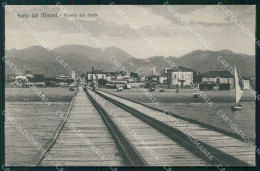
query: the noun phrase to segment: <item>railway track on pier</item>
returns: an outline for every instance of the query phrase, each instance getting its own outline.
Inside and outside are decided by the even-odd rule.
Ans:
[[[152,141],[156,141],[157,145],[150,145],[151,148],[157,152],[158,156],[162,155],[165,162],[151,159],[151,153],[150,156],[136,143],[122,126],[111,119],[112,122],[119,127],[118,129],[125,133],[125,136],[131,141],[133,147],[135,147],[135,151],[140,153],[139,156],[143,156],[144,161],[146,161],[148,165],[186,165],[190,163],[192,165],[208,165],[215,166],[220,164],[226,166],[247,166],[254,165],[255,162],[254,157],[254,151],[247,146],[247,144],[239,140],[211,130],[198,126],[200,125],[193,124],[183,120],[178,119],[178,122],[185,126],[189,132],[196,141],[195,143],[183,132],[176,127],[164,113],[156,111],[133,102],[105,92],[97,91],[92,95],[99,99],[102,98],[107,103],[103,106],[98,106],[108,118],[113,118],[110,112],[112,108],[121,118],[132,119],[142,129],[146,131],[140,133],[140,137],[145,137],[146,144],[152,144]],[[167,142],[168,144],[172,143],[174,144],[159,147],[162,142]],[[154,137],[159,137],[152,139],[151,137],[147,138],[145,134],[149,133]],[[182,151],[177,155],[171,155],[179,151]],[[198,144],[203,147],[204,151],[199,148]],[[172,148],[177,150],[168,150]],[[211,153],[212,157],[207,154]],[[198,159],[195,161],[191,160],[193,159]],[[87,93],[90,97],[92,96],[88,93]],[[152,130],[152,133],[148,132]]]
[[[231,137],[220,132],[213,131],[198,124],[177,118],[172,122],[166,114],[157,110],[152,109],[143,105],[102,91],[92,91],[87,89],[85,93],[81,87],[71,104],[70,109],[58,126],[54,136],[50,143],[45,146],[47,150],[36,158],[36,166],[63,166],[215,166],[219,165],[228,166],[246,166],[255,165],[255,158],[254,150],[238,139]],[[180,130],[175,123],[181,124],[187,131]],[[192,138],[186,135],[191,132]]]
[[[133,145],[120,129],[112,120],[109,116],[107,112],[101,106],[87,91],[86,93],[88,97],[99,113],[100,114],[103,121],[107,127],[114,140],[116,145],[120,152],[126,164],[126,165],[135,166],[147,166],[147,164],[145,160],[143,158],[137,151],[135,147]]]
[[[109,123],[105,124],[112,127],[116,126],[118,130],[114,131],[110,131],[111,135],[119,134],[111,137],[116,137],[115,142],[125,142],[121,144],[124,147],[118,147],[118,149],[126,149],[125,151],[119,150],[122,152],[122,156],[126,156],[130,158],[123,157],[125,161],[131,161],[136,160],[143,161],[138,164],[134,164],[131,166],[182,166],[186,165],[195,166],[204,166],[209,165],[206,161],[198,157],[178,143],[172,140],[167,136],[163,134],[145,122],[134,116],[132,114],[117,106],[108,100],[95,93],[90,90],[89,89],[86,93],[89,98],[90,98],[92,103],[97,103],[93,105],[95,105],[100,114],[104,117],[109,118]],[[131,145],[132,149],[136,154],[127,156],[124,152],[131,151],[127,149]],[[114,130],[112,128],[108,130]]]

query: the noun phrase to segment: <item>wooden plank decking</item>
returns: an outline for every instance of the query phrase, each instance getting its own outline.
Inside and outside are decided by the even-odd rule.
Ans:
[[[110,134],[102,120],[99,114],[89,100],[82,88],[81,88],[76,96],[70,113],[68,119],[70,122],[65,124],[60,133],[56,141],[55,145],[51,148],[49,152],[50,158],[44,158],[42,162],[41,161],[41,166],[53,166],[57,165],[64,166],[120,166],[124,164],[122,159],[118,151]],[[84,138],[77,133],[77,131],[81,131],[84,136]],[[99,155],[92,149],[98,149],[101,155]],[[91,143],[87,143],[85,140],[86,137]],[[72,123],[76,129],[72,129]]]
[[[79,91],[76,95],[66,122],[60,129],[58,136],[53,146],[49,146],[48,157],[43,157],[40,161],[40,166],[124,166],[126,165],[111,135],[97,110],[93,105],[83,90],[79,87]],[[108,113],[110,117],[124,135],[132,144],[137,151],[150,166],[209,166],[210,164],[197,156],[151,126],[107,100],[104,99],[100,96],[106,103],[102,105],[99,100],[95,101]],[[239,140],[218,132],[210,130],[199,125],[175,118],[173,123],[166,114],[149,108],[137,103],[112,95],[108,93],[99,91],[101,94],[118,101],[142,113],[174,128],[179,124],[196,139],[213,147],[221,151],[229,154],[252,165],[255,165],[255,158],[254,149],[250,148],[248,144]],[[117,119],[113,116],[117,115]],[[140,142],[136,137],[139,137]],[[135,136],[132,135],[134,131]],[[128,129],[125,128],[126,124]]]
[[[139,111],[168,125],[172,127],[177,128],[177,123],[182,125],[187,132],[190,132],[193,137],[214,147],[215,148],[227,153],[233,156],[250,164],[251,165],[255,165],[255,154],[254,149],[249,146],[250,145],[246,143],[234,138],[230,137],[218,132],[210,130],[195,124],[190,123],[190,122],[175,118],[174,117],[174,122],[172,122],[167,115],[161,112],[153,110],[140,104],[121,98],[110,94],[105,92],[100,91],[98,92],[102,94],[127,105]]]
[[[207,162],[199,158],[166,136],[162,134],[158,131],[134,116],[118,107],[112,103],[108,101],[103,99],[105,101],[105,105],[102,106],[106,111],[114,122],[131,142],[137,150],[143,157],[149,166],[207,166],[208,164]],[[99,96],[101,99],[103,98]]]

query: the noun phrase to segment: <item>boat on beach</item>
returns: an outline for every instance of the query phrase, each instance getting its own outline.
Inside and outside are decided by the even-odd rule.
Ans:
[[[193,94],[193,98],[196,99],[200,97],[200,93],[198,92],[194,93]]]
[[[117,86],[117,91],[122,91],[123,90],[123,86],[122,85],[118,85],[120,86]]]

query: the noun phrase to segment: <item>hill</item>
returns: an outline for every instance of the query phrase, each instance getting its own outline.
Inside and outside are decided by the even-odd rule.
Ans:
[[[191,52],[183,56],[177,58],[172,56],[167,58],[166,61],[164,56],[157,56],[144,59],[139,59],[132,56],[117,47],[112,47],[106,48],[103,52],[99,49],[86,46],[76,45],[66,45],[55,49],[50,52],[39,46],[35,46],[19,50],[14,49],[6,51],[6,58],[13,62],[17,67],[23,71],[28,70],[38,74],[43,74],[47,76],[54,76],[63,73],[68,73],[59,63],[55,57],[60,56],[76,73],[81,74],[91,70],[92,65],[96,69],[101,69],[107,71],[115,71],[119,69],[116,66],[109,58],[112,56],[119,61],[130,72],[137,72],[141,75],[151,75],[152,71],[159,74],[163,68],[170,68],[168,61],[177,65],[188,67],[198,72],[217,71],[221,71],[226,70],[222,63],[219,62],[218,57],[220,56],[228,63],[232,66],[236,65],[239,74],[243,76],[255,76],[255,57],[253,56],[235,53],[228,50],[214,51],[212,52],[199,50]],[[8,67],[6,67],[6,73],[9,74],[13,71]]]
[[[255,76],[255,57],[248,55],[235,53],[231,51],[227,50],[215,51],[211,52],[207,51],[197,50],[180,57],[169,57],[157,56],[148,58],[144,60],[140,59],[131,59],[123,64],[132,70],[137,71],[146,75],[151,75],[153,67],[159,74],[162,68],[171,68],[170,64],[174,63],[177,66],[182,66],[190,68],[201,73],[209,71],[222,71],[227,70],[223,64],[218,59],[222,59],[229,64],[234,68],[234,64],[237,69],[239,74],[243,76]],[[223,58],[218,58],[221,56]]]
[[[94,61],[103,62],[110,62],[110,58],[111,56],[115,56],[118,61],[123,62],[124,62],[134,57],[131,55],[116,47],[109,47],[104,49],[104,52],[101,50],[97,48],[87,47],[89,46],[75,45],[66,45],[58,48],[55,48],[54,51],[55,52],[59,54],[77,54],[83,56],[85,56]]]

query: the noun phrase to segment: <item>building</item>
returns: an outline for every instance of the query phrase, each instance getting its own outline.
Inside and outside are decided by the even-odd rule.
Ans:
[[[61,75],[56,77],[57,79],[62,80],[69,80],[73,78],[69,75],[61,74]]]
[[[161,71],[161,75],[159,79],[159,83],[163,84],[167,84],[168,82],[168,80],[167,75],[169,70],[170,72],[171,68],[165,68]]]
[[[57,82],[55,78],[46,78],[45,81],[45,85],[49,87],[56,87],[60,86],[58,82]]]
[[[35,76],[32,74],[28,74],[24,75],[29,79],[29,78],[33,78]]]
[[[251,82],[250,78],[246,77],[243,77],[241,80],[241,88],[245,90],[248,89],[250,89],[251,85],[250,82]]]
[[[209,71],[201,74],[202,83],[213,84],[213,85],[216,84],[216,85],[219,84],[229,84],[230,86],[230,88],[234,88],[234,77],[230,72],[226,71]]]
[[[140,78],[139,76],[139,82],[145,82],[145,76],[141,76]]]
[[[154,90],[156,86],[161,87],[161,84],[156,80],[150,80],[146,82],[145,83],[144,88],[154,88]]]
[[[250,89],[250,80],[243,80],[242,83],[242,89]]]
[[[155,81],[159,82],[160,76],[158,75],[152,75],[150,76],[146,76],[145,79],[146,82],[154,80]]]
[[[193,70],[192,69],[179,66],[178,68],[174,69],[168,69],[167,72],[167,80],[169,88],[177,86],[177,85],[182,87],[185,86],[190,86],[190,83],[193,82],[194,82],[194,74],[195,76],[197,72],[196,72]]]
[[[161,75],[167,75],[168,71],[172,70],[172,68],[165,68],[161,71]]]
[[[8,74],[7,76],[6,74],[6,79],[10,79],[15,80],[16,76],[17,75],[12,74]]]
[[[46,81],[47,85],[52,86],[60,86],[65,87],[75,82],[75,78],[74,80],[73,75],[69,75],[61,74],[61,75],[51,79],[50,78],[47,80]]]
[[[151,81],[153,80],[158,82],[162,84],[167,84],[167,77],[165,76],[155,75],[151,75],[153,76],[147,76],[145,79],[146,82]]]
[[[125,80],[111,80],[113,81],[108,81],[106,82],[106,86],[110,88],[115,88],[119,86],[123,86],[125,89],[127,86],[127,81]]]
[[[27,80],[27,77],[22,75],[18,75],[14,77],[16,78],[15,79],[19,82],[21,81],[19,80]]]
[[[33,74],[33,77],[29,76],[31,77],[27,77],[29,81],[29,82],[23,85],[23,87],[28,87],[33,86],[40,87],[44,87],[46,86],[45,79],[44,75],[42,74]]]
[[[122,73],[118,72],[107,72],[106,75],[106,80],[109,81],[116,80],[120,80],[124,78],[125,77]]]
[[[31,82],[35,83],[38,82],[44,82],[45,80],[44,79],[44,75],[40,74],[34,74],[33,77],[28,77],[30,83]]]
[[[6,74],[5,83],[6,87],[14,87],[16,79],[15,80],[16,76],[17,75],[11,74],[7,75]]]
[[[77,72],[73,71],[71,73],[71,78],[75,80],[76,80],[76,73]]]
[[[107,81],[116,80],[116,72],[107,72],[106,77],[106,79]]]
[[[59,82],[59,84],[58,82],[59,86],[64,87],[66,87],[70,84],[66,82]]]
[[[127,76],[124,75],[120,73],[116,75],[116,80],[118,80],[126,78]]]
[[[167,76],[160,76],[159,79],[159,83],[163,84],[167,84]]]
[[[102,70],[94,70],[92,71],[88,71],[86,75],[87,79],[87,81],[98,80],[102,79],[105,80],[106,80],[106,77],[107,73]]]

